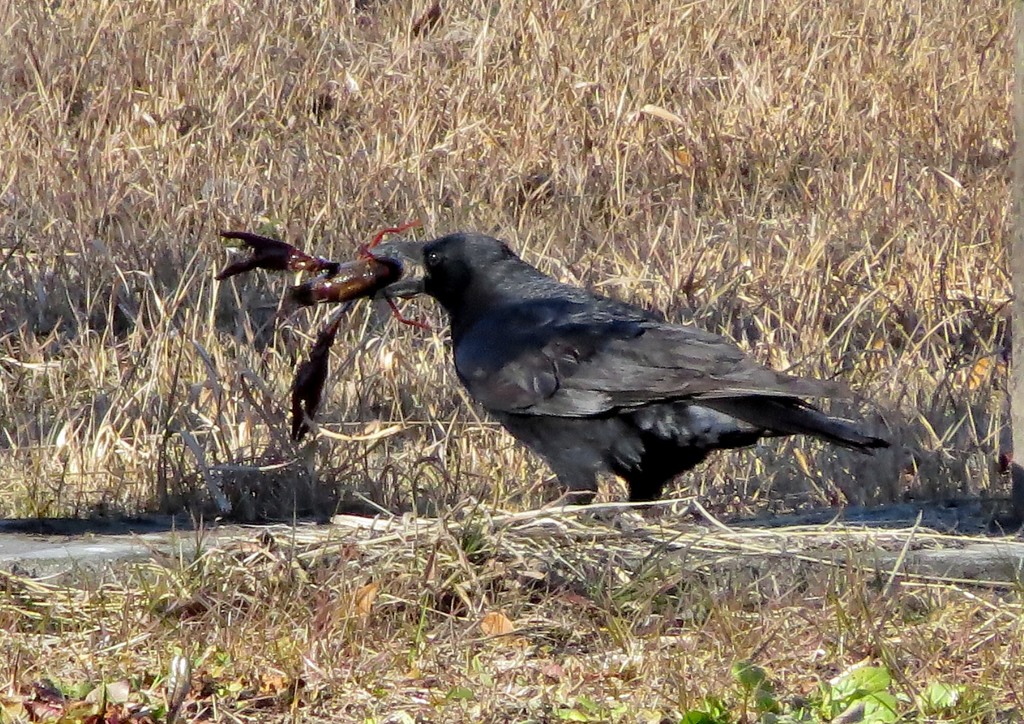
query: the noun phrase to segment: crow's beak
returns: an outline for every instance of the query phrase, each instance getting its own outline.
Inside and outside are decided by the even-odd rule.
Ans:
[[[369,250],[372,255],[379,258],[388,258],[395,259],[401,262],[404,270],[402,278],[386,287],[381,291],[389,298],[407,298],[424,293],[423,250],[424,242],[399,240],[385,242]]]
[[[425,293],[424,281],[422,277],[416,278],[404,279],[387,286],[382,291],[387,298],[393,299],[413,297]]]
[[[378,257],[385,257],[397,259],[405,264],[410,264],[422,266],[423,262],[423,256],[424,242],[402,240],[398,239],[384,242],[370,249],[371,254]]]

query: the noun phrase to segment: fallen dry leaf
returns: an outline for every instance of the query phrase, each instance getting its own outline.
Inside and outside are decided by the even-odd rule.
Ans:
[[[646,104],[640,109],[640,113],[646,115],[655,117],[676,124],[683,125],[684,121],[680,116],[662,107],[651,104]]]
[[[967,388],[972,391],[976,390],[982,386],[991,376],[993,368],[999,369],[991,355],[978,359],[971,369],[967,379]]]
[[[368,583],[358,589],[355,594],[354,599],[355,609],[359,616],[367,617],[371,612],[373,604],[379,592],[379,583]]]
[[[547,677],[554,680],[561,680],[565,673],[563,667],[554,662],[550,662],[541,667],[540,672]]]
[[[486,614],[481,621],[481,629],[485,635],[491,636],[506,635],[514,632],[514,627],[512,623],[503,613],[497,611],[493,611]]]
[[[680,146],[675,149],[674,155],[674,159],[679,167],[684,170],[692,168],[694,165],[694,158],[692,153],[686,147]]]
[[[130,683],[126,680],[120,680],[112,683],[101,684],[90,691],[85,698],[85,702],[96,703],[122,704],[128,701],[131,690]]]
[[[260,688],[261,692],[269,693],[275,695],[280,693],[288,688],[290,683],[287,677],[280,673],[266,673],[261,676]]]

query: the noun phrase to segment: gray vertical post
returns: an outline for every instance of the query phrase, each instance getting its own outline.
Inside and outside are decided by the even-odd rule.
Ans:
[[[1015,145],[1013,160],[1012,203],[1012,230],[1010,256],[1013,298],[1012,317],[1012,356],[1010,372],[1010,412],[1013,442],[1013,461],[1011,465],[1012,493],[1013,508],[1017,518],[1024,520],[1024,450],[1024,0],[1016,0],[1014,16],[1015,72],[1014,85],[1013,114]]]

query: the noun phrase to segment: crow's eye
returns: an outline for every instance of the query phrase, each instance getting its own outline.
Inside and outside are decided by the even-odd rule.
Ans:
[[[439,264],[441,257],[440,253],[436,251],[429,251],[426,256],[426,264],[429,266],[435,266]]]

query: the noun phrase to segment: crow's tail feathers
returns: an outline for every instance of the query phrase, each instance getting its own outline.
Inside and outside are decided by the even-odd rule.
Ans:
[[[813,436],[847,448],[864,451],[879,448],[886,448],[891,445],[887,440],[862,433],[852,421],[831,417],[799,399],[761,396],[701,400],[701,404],[712,408],[755,426],[765,429],[768,435],[786,435],[801,434]]]

